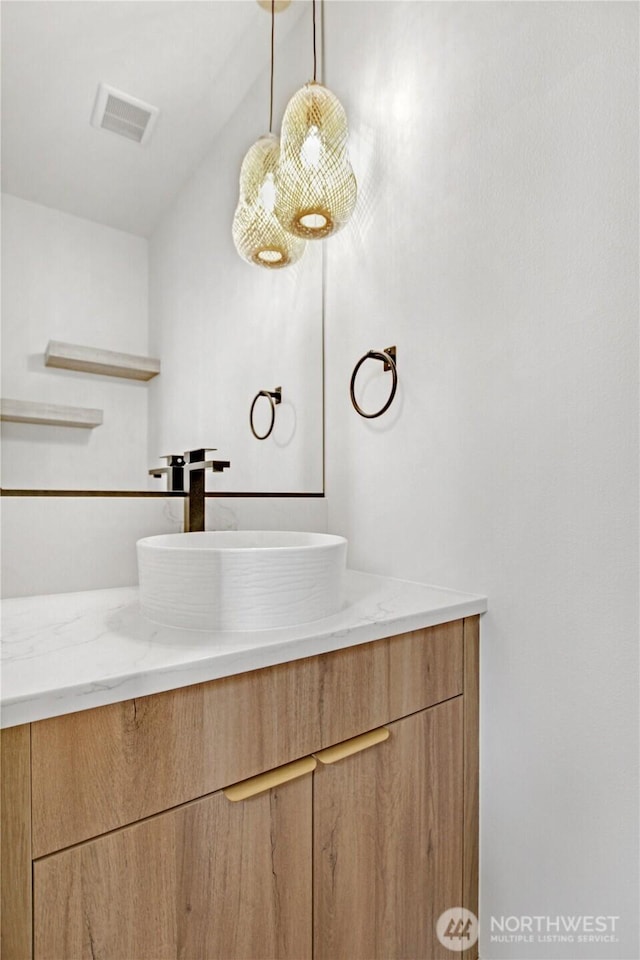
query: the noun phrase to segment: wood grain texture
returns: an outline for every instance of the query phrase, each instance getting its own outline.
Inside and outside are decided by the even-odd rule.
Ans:
[[[462,653],[463,621],[460,620],[411,632],[389,640],[389,678],[391,719],[397,719],[462,693],[462,677],[463,657]]]
[[[69,427],[92,428],[102,425],[104,412],[100,409],[76,407],[3,398],[0,402],[0,420],[5,421]]]
[[[463,886],[462,905],[478,916],[479,846],[479,615],[464,619],[464,782],[463,786],[464,806]],[[477,960],[478,954],[478,943],[463,953],[464,960]]]
[[[313,664],[307,661],[250,673],[39,722],[32,725],[33,828],[35,857],[92,837],[214,791],[310,753],[320,736],[317,717],[303,707],[313,695]]]
[[[312,709],[317,711],[320,725],[320,738],[312,750],[319,750],[383,725],[390,717],[389,664],[389,640],[383,640],[373,643],[343,649],[315,659],[316,684]]]
[[[160,360],[153,358],[50,340],[45,353],[45,366],[60,368],[142,381],[147,381],[160,374]]]
[[[30,760],[30,728],[28,724],[0,730],[0,773],[1,785],[0,802],[1,838],[0,850],[1,867],[0,957],[4,960],[26,960],[32,956],[31,827]]]
[[[141,819],[284,764],[462,692],[462,625],[457,622],[257,671],[34,723],[32,729],[33,847],[36,858]]]
[[[34,955],[37,960],[206,960],[267,960],[305,960],[312,956],[312,826],[312,779],[310,775],[238,804],[218,793],[34,863]]]
[[[319,765],[314,774],[314,957],[318,960],[442,960],[452,955],[438,942],[434,927],[442,910],[458,905],[462,882],[462,734],[463,712],[462,698],[458,697],[390,725],[390,739],[333,765]]]

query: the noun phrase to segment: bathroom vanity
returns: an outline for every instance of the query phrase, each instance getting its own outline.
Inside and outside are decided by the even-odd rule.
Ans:
[[[133,588],[72,596],[8,600],[9,686],[4,685],[2,748],[2,955],[5,960],[95,958],[126,960],[265,958],[335,960],[450,957],[436,937],[435,924],[443,910],[462,905],[477,913],[478,733],[478,616],[487,608],[485,599],[350,572],[347,607],[335,617],[283,630],[209,635],[154,626],[138,616]],[[66,685],[48,664],[59,663],[63,648],[69,665]],[[19,657],[26,649],[40,679],[29,679]],[[94,680],[83,674],[93,658]],[[82,630],[92,632],[96,641],[81,640]],[[62,609],[77,613],[61,623]],[[475,946],[462,955],[476,958]]]

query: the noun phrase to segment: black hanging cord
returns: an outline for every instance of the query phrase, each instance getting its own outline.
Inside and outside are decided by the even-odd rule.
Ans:
[[[317,82],[317,64],[316,41],[316,0],[312,0],[312,10],[313,32],[313,82]]]
[[[272,133],[273,119],[273,101],[274,79],[274,48],[275,26],[275,0],[271,0],[271,64],[270,87],[270,100],[269,123],[269,133]]]

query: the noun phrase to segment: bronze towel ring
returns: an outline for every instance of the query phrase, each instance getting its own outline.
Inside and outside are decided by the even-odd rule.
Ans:
[[[275,425],[276,405],[281,403],[282,397],[282,387],[276,387],[274,391],[260,390],[256,395],[253,400],[250,411],[250,428],[255,438],[259,440],[264,440],[269,437]],[[258,434],[254,426],[253,419],[255,406],[260,397],[266,397],[269,401],[271,408],[271,421],[266,433],[262,435]]]
[[[396,392],[398,383],[397,368],[397,356],[396,347],[392,346],[382,351],[371,350],[360,358],[353,371],[350,384],[350,395],[352,404],[359,415],[365,418],[371,419],[379,417],[388,410],[394,399]],[[391,371],[392,375],[392,385],[390,394],[386,402],[381,409],[373,413],[366,413],[358,404],[355,397],[355,381],[360,368],[367,359],[375,359],[383,362],[385,371]]]

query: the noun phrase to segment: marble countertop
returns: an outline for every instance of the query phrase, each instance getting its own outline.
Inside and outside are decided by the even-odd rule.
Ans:
[[[198,683],[323,653],[484,612],[487,598],[432,586],[348,571],[344,609],[332,617],[292,627],[246,632],[204,632],[162,627],[143,618],[138,609],[138,587],[132,587],[9,599],[2,602],[2,642],[0,686],[0,726],[9,727]]]

